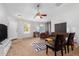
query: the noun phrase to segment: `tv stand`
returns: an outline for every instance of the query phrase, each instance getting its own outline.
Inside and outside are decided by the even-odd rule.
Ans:
[[[3,44],[1,43],[0,43],[1,46]]]
[[[10,39],[6,39],[0,43],[0,56],[4,56],[8,54],[7,53],[11,46],[11,40]]]

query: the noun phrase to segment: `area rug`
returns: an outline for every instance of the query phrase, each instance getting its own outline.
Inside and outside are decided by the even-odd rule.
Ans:
[[[46,49],[46,47],[45,43],[33,43],[32,46],[36,51],[41,51]]]

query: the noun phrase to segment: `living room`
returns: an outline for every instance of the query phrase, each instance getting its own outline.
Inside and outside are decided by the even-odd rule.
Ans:
[[[5,55],[10,56],[47,56],[46,53],[46,49],[45,45],[43,50],[38,49],[37,50],[35,45],[32,44],[37,43],[38,43],[42,42],[40,43],[47,42],[44,40],[48,37],[47,36],[44,32],[46,32],[50,34],[53,32],[57,32],[56,31],[55,25],[57,24],[59,24],[62,26],[59,28],[57,27],[58,31],[57,29],[58,32],[60,28],[63,32],[63,29],[62,24],[64,24],[64,28],[65,28],[64,32],[71,33],[71,32],[75,32],[74,43],[75,41],[75,47],[79,48],[78,47],[79,43],[79,36],[78,38],[79,34],[78,28],[79,29],[78,23],[79,19],[78,14],[79,16],[79,10],[78,12],[79,8],[79,3],[0,3],[0,24],[2,24],[6,25],[8,30],[7,31],[7,38],[3,40],[2,41],[1,45],[0,46],[0,51],[1,51],[0,55],[5,56]],[[79,55],[77,50],[77,53],[75,53],[73,52],[77,49],[73,49],[75,50],[73,51],[70,50],[70,53],[64,54],[65,55]],[[49,56],[54,56],[54,52],[50,50],[48,52]],[[60,51],[59,50],[58,55],[61,55]],[[42,14],[44,15],[41,15]],[[40,39],[41,38],[43,39]]]

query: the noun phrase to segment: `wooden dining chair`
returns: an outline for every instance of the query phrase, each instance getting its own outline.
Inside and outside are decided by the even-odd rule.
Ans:
[[[69,35],[66,43],[67,47],[67,50],[69,54],[69,46],[71,46],[71,50],[74,50],[74,39],[75,33],[69,33]]]
[[[52,49],[52,51],[54,51],[56,57],[57,53],[56,55],[57,51],[61,51],[61,55],[63,56],[63,48],[65,48],[66,49],[65,44],[65,39],[64,35],[57,35],[54,42],[52,43],[54,44],[46,44],[46,54],[48,54],[48,48]],[[65,50],[65,51],[66,51],[66,50]]]

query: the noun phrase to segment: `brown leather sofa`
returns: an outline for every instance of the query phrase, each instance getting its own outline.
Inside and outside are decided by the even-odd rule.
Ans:
[[[49,37],[49,33],[47,32],[42,32],[44,33],[40,33],[40,38],[43,39],[48,38]]]

